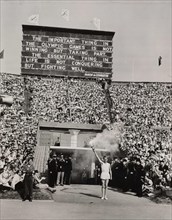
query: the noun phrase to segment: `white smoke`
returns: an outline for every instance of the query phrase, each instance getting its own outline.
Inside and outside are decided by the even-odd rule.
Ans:
[[[89,149],[85,150],[76,150],[72,156],[73,160],[73,166],[74,168],[72,172],[72,175],[75,180],[76,183],[80,182],[80,184],[83,180],[82,181],[82,176],[83,172],[86,172],[87,178],[86,176],[87,180],[90,178],[91,178],[91,169],[92,163],[94,160],[94,156],[93,152]]]
[[[114,154],[119,152],[119,144],[121,140],[123,133],[123,124],[115,123],[116,124],[111,124],[108,129],[103,130],[103,132],[98,134],[97,135],[96,137],[89,141],[90,148],[92,145],[96,148],[98,153],[101,158],[105,155],[111,156],[109,158],[113,159]],[[93,170],[93,163],[91,163],[95,161],[95,156],[91,149],[87,148],[87,150],[76,150],[73,155],[73,161],[75,169],[73,169],[72,173],[73,177],[74,177],[81,180],[82,172],[85,170],[87,173],[89,178],[91,177],[91,173]],[[105,149],[102,151],[97,149]]]
[[[119,145],[121,141],[123,133],[123,124],[121,123],[113,123],[115,124],[111,124],[108,129],[103,130],[103,132],[102,133],[98,133],[96,137],[89,142],[90,146],[94,146],[95,148],[102,149],[106,149],[107,151],[115,153],[115,152],[119,151]]]

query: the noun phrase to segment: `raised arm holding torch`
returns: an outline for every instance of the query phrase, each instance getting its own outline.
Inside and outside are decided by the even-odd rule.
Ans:
[[[95,155],[100,163],[104,163],[103,162],[100,158],[95,150],[94,146],[91,146],[92,149]]]

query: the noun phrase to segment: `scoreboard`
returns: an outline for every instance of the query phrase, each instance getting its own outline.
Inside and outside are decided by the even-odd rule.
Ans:
[[[99,31],[76,29],[61,28],[40,26],[24,25],[22,26],[23,32],[22,48],[21,57],[21,73],[24,75],[41,75],[64,76],[77,77],[100,78],[106,78],[108,79],[112,77],[112,60],[113,47],[112,43],[114,32]]]

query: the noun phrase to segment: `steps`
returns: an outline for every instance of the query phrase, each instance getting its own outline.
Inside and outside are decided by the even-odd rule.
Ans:
[[[48,159],[49,153],[49,147],[47,146],[36,146],[35,151],[34,159],[34,163],[35,169],[42,173],[43,172],[45,171],[47,166],[46,164]]]

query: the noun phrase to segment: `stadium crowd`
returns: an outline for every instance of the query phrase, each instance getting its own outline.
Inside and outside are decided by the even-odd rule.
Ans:
[[[121,119],[126,125],[131,126],[131,125],[135,127],[144,126],[149,128],[153,126],[154,127],[171,127],[171,122],[172,104],[170,100],[171,98],[172,89],[171,84],[161,83],[114,83],[110,88],[111,97],[113,101],[112,111],[113,111],[116,120]]]
[[[31,95],[31,116],[47,121],[67,122],[82,123],[103,123],[108,122],[108,117],[104,93],[100,83],[82,80],[77,80],[70,78],[59,79],[55,78],[48,78],[30,77],[25,78],[25,84]]]
[[[1,94],[6,94],[10,95],[14,97],[14,102],[12,106],[1,105],[0,114],[1,118],[0,119],[0,136],[1,140],[0,145],[0,155],[5,156],[6,160],[10,155],[13,159],[14,163],[16,158],[18,155],[23,160],[29,156],[29,155],[33,155],[34,150],[33,146],[37,145],[35,141],[36,141],[35,136],[36,138],[37,127],[35,130],[34,122],[31,117],[27,116],[24,111],[24,87],[23,80],[20,76],[5,74],[1,74],[1,78],[2,82],[0,88]]]
[[[170,186],[171,188],[172,168],[171,154],[172,152],[172,118],[171,120],[172,110],[171,95],[172,89],[171,84],[155,83],[124,83],[120,84],[115,83],[110,87],[110,91],[113,104],[112,107],[112,114],[113,112],[115,122],[123,122],[125,125],[125,129],[124,136],[120,144],[120,148],[124,151],[126,151],[129,158],[135,157],[140,161],[146,172],[146,178],[151,180],[155,189],[157,184],[157,183]],[[162,164],[166,168],[166,172],[162,170]]]
[[[23,77],[9,74],[1,73],[0,78],[0,94],[8,94],[14,97],[14,102],[12,106],[0,105],[0,155],[1,159],[0,164],[0,168],[3,169],[2,173],[9,173],[9,175],[3,175],[10,177],[14,171],[20,169],[21,165],[26,162],[27,158],[33,156],[36,143],[36,138],[39,120],[47,121],[83,123],[98,124],[96,123],[104,124],[109,123],[109,118],[104,89],[99,81],[90,81],[82,79],[33,77],[29,76]],[[160,182],[165,182],[171,187],[170,179],[172,175],[171,158],[170,159],[172,136],[171,132],[172,124],[171,120],[172,106],[170,102],[170,98],[172,89],[171,84],[161,83],[115,83],[110,86],[109,93],[112,100],[111,107],[111,111],[115,122],[123,122],[125,126],[125,130],[120,147],[123,151],[127,152],[129,158],[135,157],[139,159],[143,167],[149,167],[145,177],[153,181],[154,175],[158,175]],[[165,173],[161,169],[162,161],[164,161],[164,166],[169,167]],[[7,178],[7,184],[12,180]]]

